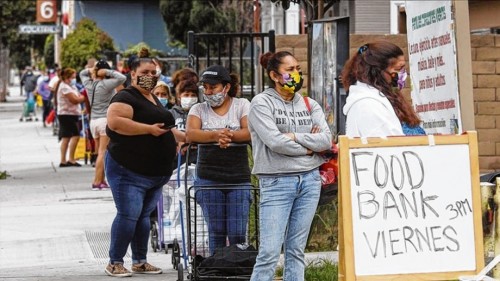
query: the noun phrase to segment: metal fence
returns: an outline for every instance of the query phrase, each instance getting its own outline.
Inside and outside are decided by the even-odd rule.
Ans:
[[[268,51],[275,52],[275,31],[271,30],[267,33],[195,33],[192,31],[188,31],[188,66],[192,68],[198,73],[207,67],[216,64],[224,66],[232,73],[238,74],[240,81],[240,95],[250,99],[258,93],[264,90],[264,72],[260,66],[259,61],[260,55]]]

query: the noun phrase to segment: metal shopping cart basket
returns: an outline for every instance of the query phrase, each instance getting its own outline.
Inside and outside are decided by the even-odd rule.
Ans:
[[[259,190],[250,184],[245,185],[239,184],[225,184],[219,185],[190,186],[188,194],[187,217],[188,222],[187,229],[186,244],[189,263],[188,270],[188,280],[208,280],[212,281],[221,280],[249,280],[255,263],[255,259],[257,255],[259,231],[258,226],[258,204]],[[215,190],[223,190],[226,192],[248,190],[251,200],[247,216],[242,217],[240,221],[227,221],[228,224],[245,225],[246,230],[244,240],[236,244],[230,245],[229,238],[224,235],[223,239],[227,242],[225,247],[213,249],[209,249],[209,236],[206,217],[209,215],[204,213],[197,203],[200,201],[199,197],[204,196],[202,192],[209,192]],[[241,206],[245,205],[244,201],[249,199],[241,196],[239,200],[224,204],[228,210],[234,210],[238,213]],[[179,274],[179,280],[183,280],[183,276]],[[221,203],[208,203],[214,206]],[[198,208],[191,208],[196,205]]]
[[[177,264],[178,280],[184,280],[184,268],[187,270],[187,280],[250,280],[251,273],[257,256],[259,231],[258,226],[258,213],[259,191],[253,185],[249,184],[194,185],[194,183],[185,185],[187,201],[180,204],[185,204],[186,231],[182,233],[182,242],[180,250],[184,263]],[[245,215],[232,221],[226,221],[227,224],[244,226],[242,241],[229,245],[230,239],[225,234],[218,237],[225,241],[225,246],[215,249],[209,249],[209,235],[207,222],[209,218],[208,213],[204,214],[203,210],[211,210],[209,205],[215,206],[220,203],[200,200],[204,193],[214,190],[224,190],[224,192],[245,191],[248,196],[242,196],[228,203],[223,203],[226,208],[233,212],[240,212],[242,205],[249,210],[243,211]],[[197,203],[204,202],[204,209]]]

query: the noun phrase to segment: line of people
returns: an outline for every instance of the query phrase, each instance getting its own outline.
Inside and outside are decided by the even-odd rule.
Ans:
[[[299,92],[303,83],[301,67],[294,55],[286,51],[262,54],[260,61],[269,78],[268,88],[250,101],[236,97],[239,86],[238,78],[220,65],[210,66],[201,73],[199,82],[197,72],[187,69],[173,79],[174,88],[161,81],[161,66],[158,60],[150,57],[147,49],[143,49],[130,63],[129,85],[125,85],[115,94],[114,89],[127,81],[127,77],[108,69],[106,65],[97,63],[93,69],[85,69],[80,73],[89,97],[92,133],[100,138],[99,151],[101,164],[96,164],[96,175],[91,188],[101,188],[109,183],[117,210],[111,229],[110,260],[104,271],[111,276],[129,276],[133,273],[159,274],[163,270],[146,262],[151,215],[176,164],[176,153],[182,153],[182,143],[197,143],[195,187],[211,186],[216,188],[200,189],[196,199],[202,208],[208,227],[210,253],[229,244],[245,243],[250,203],[250,175],[254,174],[258,176],[260,193],[259,201],[259,250],[251,281],[272,280],[282,247],[285,254],[284,280],[303,280],[305,267],[304,253],[310,228],[320,196],[321,180],[318,168],[324,161],[321,153],[331,148],[332,135],[321,107],[316,101],[309,99],[309,108]],[[404,56],[400,48],[388,42],[374,42],[363,45],[346,64],[342,76],[342,82],[349,93],[344,112],[347,116],[346,131],[348,136],[361,137],[424,134],[419,126],[420,120],[400,91],[406,77]],[[74,82],[76,71],[65,68],[61,73],[57,96],[61,143],[61,167],[75,165],[71,155],[74,146],[76,105],[85,101],[85,97],[75,92]],[[132,250],[132,267],[130,271],[123,266],[123,259],[129,246]],[[253,171],[249,168],[247,146],[251,143],[254,162]],[[198,83],[203,86],[203,100],[200,104]],[[68,145],[70,154],[67,160],[64,155]],[[235,205],[230,202],[244,202]]]

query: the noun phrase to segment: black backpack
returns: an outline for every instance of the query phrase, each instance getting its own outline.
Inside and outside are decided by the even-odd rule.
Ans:
[[[256,262],[257,252],[254,246],[250,245],[248,246],[240,244],[234,244],[217,250],[213,256],[203,259],[198,256],[199,267],[197,267],[199,276],[249,276],[252,274],[253,268]],[[215,277],[209,280],[216,280]]]

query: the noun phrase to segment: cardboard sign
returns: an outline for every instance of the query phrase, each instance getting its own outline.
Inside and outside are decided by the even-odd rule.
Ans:
[[[340,253],[339,280],[445,280],[458,279],[459,276],[476,274],[484,267],[481,216],[477,143],[477,136],[474,131],[464,135],[445,136],[393,137],[387,139],[371,138],[364,141],[358,138],[352,139],[343,136],[339,139],[340,155],[340,197],[339,229]]]

